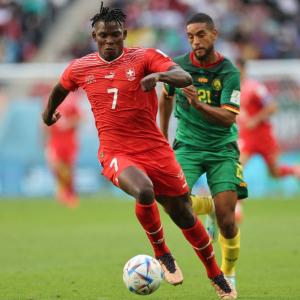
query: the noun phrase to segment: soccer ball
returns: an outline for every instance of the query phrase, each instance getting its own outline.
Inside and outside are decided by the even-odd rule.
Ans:
[[[125,265],[123,271],[123,280],[127,288],[132,292],[136,294],[143,295],[148,295],[152,293],[158,289],[163,278],[163,273],[159,262],[154,258],[150,256],[146,255],[137,255],[129,260]]]

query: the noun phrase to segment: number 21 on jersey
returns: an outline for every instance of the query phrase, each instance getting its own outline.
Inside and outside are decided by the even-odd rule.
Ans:
[[[116,109],[118,96],[118,89],[116,88],[110,88],[106,90],[109,94],[113,94],[112,107],[110,108],[115,109]]]

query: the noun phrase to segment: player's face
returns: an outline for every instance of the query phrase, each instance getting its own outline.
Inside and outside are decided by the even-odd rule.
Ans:
[[[214,44],[216,40],[217,36],[217,30],[213,28],[211,28],[205,23],[192,23],[194,24],[189,24],[187,27],[187,34],[188,40],[190,43],[192,47],[192,49],[195,55],[198,60],[205,60],[213,50],[214,48]]]
[[[99,53],[101,57],[107,61],[111,61],[115,59],[121,55],[124,47],[124,41],[126,37],[127,33],[123,26],[114,21],[112,22],[97,22],[94,27],[92,34],[93,38],[97,44]]]

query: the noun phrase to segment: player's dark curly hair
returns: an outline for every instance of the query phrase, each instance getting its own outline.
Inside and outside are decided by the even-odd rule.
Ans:
[[[206,23],[210,29],[216,28],[215,27],[215,25],[213,19],[208,15],[204,13],[198,13],[193,15],[187,20],[186,25],[197,23]]]
[[[112,22],[114,21],[121,25],[125,22],[127,16],[126,15],[122,10],[117,8],[111,9],[109,7],[105,7],[103,6],[103,2],[102,0],[99,13],[98,13],[91,18],[91,24],[93,28],[98,21],[108,22]]]

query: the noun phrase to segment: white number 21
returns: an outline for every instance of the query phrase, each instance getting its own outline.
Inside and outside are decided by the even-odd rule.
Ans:
[[[118,89],[116,88],[111,88],[107,89],[108,94],[109,93],[113,93],[113,96],[112,109],[115,109],[117,104],[118,93]]]

